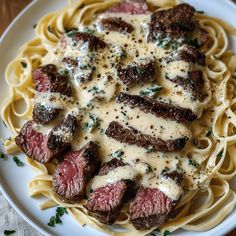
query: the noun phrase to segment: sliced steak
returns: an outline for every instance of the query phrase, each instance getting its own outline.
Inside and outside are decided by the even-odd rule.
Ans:
[[[204,66],[205,64],[205,55],[199,51],[199,50],[192,46],[188,45],[184,45],[176,51],[173,52],[163,59],[164,63],[168,64],[174,61],[183,61]]]
[[[72,95],[72,88],[68,81],[68,78],[58,73],[57,70],[56,66],[52,64],[51,64],[40,67],[39,67],[33,71],[32,76],[33,74],[33,80],[34,80],[36,84],[36,88],[37,92],[46,92],[59,93],[66,96],[71,97]],[[49,105],[45,104],[36,103],[33,110],[33,117],[34,121],[41,124],[45,124],[49,122],[54,119],[57,115],[59,113],[60,109],[54,108]]]
[[[174,152],[179,151],[183,149],[188,139],[187,137],[180,138],[173,140],[169,140],[165,141],[159,138],[156,138],[149,135],[144,134],[137,130],[132,127],[126,128],[125,128],[119,123],[115,121],[114,121],[109,124],[109,125],[105,132],[105,134],[109,137],[117,140],[117,141],[131,145],[136,145],[140,147],[146,148],[150,148],[154,151],[167,152]]]
[[[56,66],[52,64],[51,64],[36,68],[32,73],[34,82],[36,83],[36,90],[39,92],[53,92],[70,97],[72,96],[72,88],[68,81],[67,77],[58,73],[57,70]]]
[[[61,47],[64,48],[66,48],[68,44],[69,45],[73,47],[77,47],[79,44],[79,50],[83,44],[88,44],[86,45],[89,51],[96,51],[99,49],[104,49],[102,48],[106,47],[106,43],[102,40],[92,34],[84,32],[80,32],[76,30],[72,30],[64,35],[61,39],[60,42]]]
[[[50,149],[48,146],[48,137],[37,131],[34,127],[34,125],[36,125],[34,121],[28,121],[22,128],[19,134],[15,139],[16,144],[17,144],[24,153],[29,157],[41,163],[46,163],[50,161],[64,151],[65,149],[60,148]]]
[[[131,202],[130,207],[130,219],[134,226],[138,230],[147,230],[154,227],[158,227],[164,223],[169,219],[170,215],[174,210],[175,206],[176,206],[182,192],[180,192],[178,199],[174,200],[169,197],[164,193],[157,188],[150,188],[141,186],[139,190],[136,195],[135,199]],[[169,171],[162,173],[161,180],[162,182],[167,181],[171,179],[182,189],[181,185],[183,176],[176,171]]]
[[[90,195],[86,207],[90,212],[94,213],[94,215],[101,223],[108,224],[113,224],[118,216],[122,207],[123,203],[127,201],[130,197],[132,192],[133,192],[134,182],[130,180],[122,180],[112,184],[108,184],[107,186],[98,188],[93,191]],[[124,166],[125,164],[117,159],[112,159],[111,161],[104,164],[100,170],[98,175],[105,175],[112,171],[120,166]]]
[[[147,4],[145,0],[125,0],[121,2],[121,3],[110,8],[107,12],[116,13],[121,13],[138,14],[146,14],[148,12],[148,8]]]
[[[157,227],[161,225],[167,221],[169,215],[174,209],[176,203],[174,202],[157,188],[152,188],[140,187],[136,196],[133,202],[131,202],[130,209],[130,219],[132,223],[137,230],[147,230],[153,227]]]
[[[77,120],[74,116],[70,115],[68,115],[64,121],[58,126],[52,129],[49,133],[48,138],[48,142],[47,146],[51,149],[53,150],[56,149],[64,149],[69,146],[70,146],[71,141],[73,140],[74,134],[76,132],[77,124]]]
[[[142,64],[130,65],[126,68],[121,68],[121,66],[118,66],[117,70],[117,74],[119,78],[126,86],[131,87],[135,85],[142,84],[155,81],[156,70],[156,66],[154,62],[155,61],[150,61]]]
[[[41,124],[45,124],[51,121],[59,114],[60,110],[61,109],[54,108],[50,106],[46,106],[39,103],[37,103],[34,105],[33,114],[33,120],[37,123]]]
[[[132,25],[117,17],[110,17],[108,18],[103,18],[100,23],[103,29],[111,31],[116,31],[122,33],[131,33],[134,29]]]
[[[149,98],[136,95],[130,95],[125,93],[121,93],[117,96],[116,100],[118,103],[122,103],[129,106],[133,109],[134,108],[138,108],[145,113],[150,113],[156,116],[157,117],[162,117],[166,119],[174,120],[180,123],[184,123],[194,121],[197,117],[190,109],[172,105]]]
[[[148,41],[152,41],[152,42],[157,40],[157,36],[159,35],[162,37],[166,37],[168,36],[175,39],[184,38],[188,37],[190,33],[194,31],[196,26],[196,21],[195,23],[194,17],[195,9],[191,6],[185,3],[184,4],[180,4],[173,8],[171,8],[167,10],[163,10],[157,11],[152,14],[150,23],[149,24],[149,30]]]
[[[170,77],[168,73],[165,74],[165,78],[173,82],[174,83],[179,85],[189,93],[192,95],[193,99],[197,99],[201,101],[203,100],[204,96],[203,91],[204,83],[203,74],[201,70],[195,69],[194,68],[195,65],[200,65],[204,66],[205,64],[205,55],[192,46],[185,45],[175,52],[171,53],[168,57],[164,58],[164,62],[167,66],[172,64],[169,64],[175,61],[184,61],[193,64],[189,69],[190,70],[185,72],[187,72],[185,77],[181,76],[176,73],[176,76],[172,76]],[[181,73],[181,69],[179,72]],[[193,69],[190,68],[193,67]]]
[[[161,41],[165,40],[170,41],[171,38],[172,44],[176,42],[180,44],[183,42],[187,42],[191,44],[193,40],[196,41],[197,45],[200,46],[204,44],[208,39],[207,32],[201,29],[200,28],[198,23],[194,17],[195,12],[195,8],[185,3],[177,5],[178,6],[174,7],[166,10],[162,10],[154,12],[151,17],[151,20],[149,24],[149,30],[148,41],[151,42]]]
[[[65,200],[70,201],[79,201],[84,198],[85,198],[86,194],[86,187],[91,178],[94,176],[98,169],[100,164],[99,154],[98,147],[94,142],[90,142],[85,145],[79,150],[73,150],[66,153],[62,162],[59,163],[56,167],[55,173],[53,175],[53,180],[52,182],[54,191],[61,197]]]

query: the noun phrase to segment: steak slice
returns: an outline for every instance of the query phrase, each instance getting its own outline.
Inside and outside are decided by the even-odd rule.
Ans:
[[[35,122],[33,121],[28,121],[22,128],[19,134],[15,139],[15,142],[26,155],[31,158],[43,164],[48,162],[52,160],[52,159],[56,157],[66,149],[62,148],[50,149],[48,146],[48,137],[39,132],[34,128]]]
[[[121,66],[118,66],[117,70],[117,74],[119,78],[126,86],[131,87],[135,85],[151,82],[155,81],[156,67],[154,61],[150,61],[144,64],[129,65],[127,68],[121,68]]]
[[[90,195],[86,207],[90,212],[94,213],[94,215],[101,223],[108,224],[113,224],[118,216],[124,202],[129,200],[132,192],[133,192],[134,182],[130,180],[122,180],[112,184],[108,184],[107,186],[98,188],[93,191]],[[126,166],[123,162],[117,159],[112,159],[112,160],[104,164],[99,171],[99,175],[105,175],[112,171],[120,166]]]
[[[105,134],[109,137],[117,140],[122,143],[125,143],[131,145],[136,145],[140,147],[147,148],[153,148],[151,149],[155,151],[166,152],[174,152],[179,151],[183,149],[188,139],[187,137],[180,138],[173,140],[169,140],[165,141],[159,138],[156,138],[149,135],[144,134],[137,130],[132,127],[126,128],[125,128],[119,123],[115,121],[112,121],[109,125],[105,132]]]
[[[185,123],[189,122],[194,121],[197,117],[190,109],[172,105],[149,98],[136,95],[130,95],[125,93],[121,93],[117,96],[116,100],[118,103],[122,103],[131,107],[131,109],[138,107],[136,108],[138,108],[145,113],[150,113],[156,116],[157,117],[162,117],[166,119],[174,120],[180,123]]]
[[[32,73],[33,79],[36,84],[36,90],[39,92],[53,92],[70,97],[72,96],[72,88],[68,81],[67,77],[58,73],[57,70],[56,66],[52,64],[49,64],[44,66],[36,68]]]
[[[158,227],[164,223],[169,219],[170,215],[174,210],[180,197],[179,195],[177,200],[173,200],[164,193],[157,188],[152,188],[141,186],[136,195],[135,199],[131,202],[130,207],[130,219],[134,226],[138,230],[147,230],[154,227]],[[184,176],[176,171],[169,171],[161,174],[161,180],[164,181],[171,179],[182,189],[181,185],[183,177]]]
[[[46,106],[39,103],[37,103],[34,105],[33,114],[33,120],[37,123],[41,124],[45,124],[51,121],[59,114],[60,110],[61,109],[51,107],[51,106],[46,105]]]
[[[102,48],[106,47],[106,43],[102,40],[95,36],[89,33],[84,32],[80,32],[77,30],[72,30],[64,35],[60,40],[60,44],[62,48],[66,48],[68,46],[66,45],[71,45],[72,47],[76,47],[79,42],[83,44],[87,44],[87,46],[88,50],[92,51],[96,51],[99,49],[104,49]],[[80,44],[79,44],[79,46],[84,46]]]
[[[66,96],[71,97],[72,95],[72,90],[71,86],[68,81],[68,78],[58,73],[57,70],[56,66],[52,64],[50,64],[40,67],[39,67],[32,72],[33,80],[34,80],[36,84],[36,88],[37,92],[50,92],[59,93]],[[38,103],[36,103],[33,110],[33,119],[36,123],[45,124],[51,121],[57,116],[60,111],[60,109],[54,108],[49,105],[45,104],[45,105]]]
[[[132,223],[137,230],[147,230],[153,227],[157,227],[161,225],[168,220],[169,214],[173,211],[176,204],[175,202],[158,189],[156,188],[152,188],[140,187],[135,198],[133,202],[131,202],[130,209],[130,219]]]
[[[132,25],[124,21],[117,17],[111,17],[107,18],[103,18],[100,23],[103,29],[111,31],[116,31],[122,33],[131,33],[134,29]]]
[[[124,0],[119,4],[114,6],[107,10],[109,11],[106,12],[117,13],[121,13],[138,14],[146,14],[148,12],[148,8],[147,4],[145,0]]]
[[[205,64],[205,55],[199,51],[199,50],[192,46],[188,45],[183,45],[183,46],[176,51],[175,51],[171,53],[166,57],[162,60],[167,64],[168,64],[174,61],[179,61],[181,60],[187,62],[204,66]]]
[[[191,6],[189,4],[183,3],[184,4],[180,4],[173,8],[171,8],[167,10],[163,10],[157,11],[152,14],[150,23],[149,24],[149,31],[148,40],[149,42],[153,42],[157,40],[157,36],[160,35],[162,37],[166,37],[168,36],[175,39],[184,38],[188,37],[190,33],[194,31],[196,26],[196,21],[195,23],[194,17],[195,9]]]
[[[100,163],[98,147],[94,142],[90,142],[85,145],[79,150],[72,150],[66,153],[62,162],[59,163],[56,167],[55,173],[53,175],[53,180],[52,182],[54,191],[65,200],[72,201],[79,201],[84,198],[85,198],[86,194],[86,187],[88,183],[97,171],[99,167]]]
[[[68,115],[64,121],[58,126],[54,128],[49,132],[48,139],[48,145],[47,143],[48,148],[52,149],[64,149],[69,146],[70,146],[70,144],[73,139],[74,133],[76,132],[77,124],[77,120],[74,116],[70,115]]]
[[[168,73],[165,74],[165,78],[176,84],[180,85],[182,88],[192,95],[193,99],[197,99],[200,101],[202,101],[204,97],[203,91],[204,83],[203,74],[201,70],[191,70],[191,68],[189,68],[189,70],[186,76],[187,77],[180,76],[179,77],[178,72],[175,77],[170,77]],[[191,46],[185,45],[175,52],[171,53],[168,57],[164,58],[164,63],[167,65],[175,61],[184,61],[193,64],[197,65],[196,64],[204,66],[205,64],[205,55],[200,52],[200,51],[193,47]]]

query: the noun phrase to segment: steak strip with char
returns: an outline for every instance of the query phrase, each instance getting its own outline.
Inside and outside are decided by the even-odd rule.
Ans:
[[[124,21],[119,18],[115,17],[110,17],[108,18],[103,18],[100,23],[103,29],[111,31],[116,31],[122,33],[131,33],[134,29],[132,25]]]
[[[188,138],[186,137],[180,138],[173,140],[169,140],[165,141],[159,138],[156,138],[149,135],[144,134],[137,130],[132,127],[126,128],[125,128],[119,123],[115,121],[112,121],[109,125],[105,132],[105,134],[109,137],[117,140],[117,141],[131,145],[136,145],[140,147],[146,148],[150,148],[154,151],[167,152],[176,152],[182,150],[184,147]]]
[[[86,186],[90,180],[98,170],[100,163],[98,147],[94,142],[90,142],[85,145],[79,150],[72,150],[66,153],[63,160],[57,165],[55,171],[53,175],[53,180],[52,182],[54,191],[62,198],[67,201],[79,201],[84,198],[85,198],[86,194]]]
[[[122,103],[129,106],[133,109],[134,108],[138,108],[145,113],[150,113],[156,116],[157,117],[162,117],[166,119],[174,120],[180,123],[185,123],[193,121],[198,117],[189,109],[164,103],[164,102],[157,101],[149,98],[136,95],[130,95],[125,93],[121,93],[117,96],[116,100],[118,103]]]
[[[106,186],[95,189],[90,195],[86,207],[90,212],[94,213],[94,215],[101,223],[108,224],[113,224],[117,218],[119,214],[123,204],[124,203],[129,200],[133,193],[134,182],[130,180],[122,180],[115,183],[109,184]],[[126,165],[123,162],[115,158],[110,161],[104,164],[101,168],[99,172],[99,176],[105,175],[112,171],[114,171],[117,167]]]

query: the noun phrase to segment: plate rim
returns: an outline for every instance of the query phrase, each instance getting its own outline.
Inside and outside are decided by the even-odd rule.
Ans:
[[[45,230],[36,224],[33,219],[32,219],[22,210],[20,208],[17,204],[15,199],[12,198],[8,192],[7,188],[3,185],[0,180],[0,191],[5,198],[8,202],[19,215],[28,223],[42,234],[46,236],[50,236],[52,234],[50,234]],[[14,19],[8,26],[4,31],[0,38],[0,45],[1,45],[7,35],[14,26],[17,21],[27,12],[32,8],[34,4],[35,4],[40,1],[38,0],[32,0],[32,2],[27,5]],[[236,225],[230,224],[230,222],[228,222],[227,227],[224,228],[226,229],[222,229],[220,233],[223,235],[224,234],[228,233],[234,229],[236,229]],[[222,0],[231,7],[232,7],[236,10],[236,3],[235,3],[231,0]],[[224,222],[224,220],[220,223]],[[203,231],[206,232],[208,231]]]

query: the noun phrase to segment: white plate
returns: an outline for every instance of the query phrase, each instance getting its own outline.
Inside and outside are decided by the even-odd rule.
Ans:
[[[28,165],[21,168],[17,168],[11,157],[6,160],[0,160],[0,180],[1,182],[0,189],[13,207],[15,208],[22,217],[42,233],[46,235],[68,235],[73,236],[78,235],[89,236],[94,235],[99,236],[106,235],[89,227],[81,227],[69,216],[63,216],[63,224],[53,228],[46,226],[51,216],[55,214],[55,209],[50,209],[42,212],[38,207],[39,204],[42,199],[34,199],[29,197],[27,191],[27,184],[31,180],[35,174]],[[7,93],[7,86],[4,80],[4,71],[9,61],[15,57],[20,46],[34,37],[33,25],[44,15],[54,10],[59,9],[67,4],[67,0],[35,0],[21,13],[11,25],[0,40],[0,79],[0,102]],[[236,15],[236,6],[228,0],[210,0],[206,1],[194,0],[185,0],[195,6],[197,10],[202,10],[207,14],[218,17],[232,24],[236,27],[235,17]],[[223,235],[236,227],[236,210],[231,215],[226,218],[223,222],[213,229],[209,231],[201,233],[202,236],[218,235]],[[10,134],[9,133],[0,121],[0,137],[8,138]],[[176,235],[182,235],[186,236],[199,235],[199,233],[178,231],[173,234]],[[236,52],[236,40],[231,40],[231,46]],[[20,155],[20,159],[24,161],[23,155]],[[236,179],[233,183],[236,187]]]

